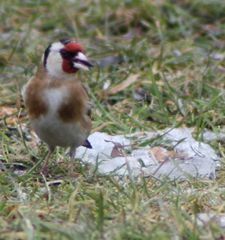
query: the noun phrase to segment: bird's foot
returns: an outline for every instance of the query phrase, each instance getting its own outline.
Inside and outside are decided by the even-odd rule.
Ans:
[[[42,167],[40,172],[44,175],[47,176],[49,172],[48,164],[45,163]]]

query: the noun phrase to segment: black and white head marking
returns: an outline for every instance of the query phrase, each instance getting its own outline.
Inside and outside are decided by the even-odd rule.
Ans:
[[[51,46],[53,44],[50,44],[45,50],[43,58],[43,64],[46,69],[47,59],[48,57],[50,52]]]
[[[70,77],[62,70],[62,65],[63,61],[62,57],[60,53],[60,50],[64,48],[64,44],[60,42],[57,42],[50,44],[46,49],[43,55],[42,62],[45,68],[50,76],[55,77],[62,79]]]

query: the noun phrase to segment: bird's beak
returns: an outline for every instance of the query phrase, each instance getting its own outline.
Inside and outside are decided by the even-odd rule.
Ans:
[[[93,68],[93,66],[87,58],[82,52],[79,52],[73,60],[73,66],[78,69],[89,70],[92,66]]]

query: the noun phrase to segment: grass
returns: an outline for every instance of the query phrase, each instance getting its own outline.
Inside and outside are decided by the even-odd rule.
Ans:
[[[1,119],[0,176],[0,239],[136,239],[224,239],[225,230],[214,223],[198,226],[196,218],[198,213],[206,213],[225,214],[224,166],[225,154],[224,142],[214,142],[210,143],[221,157],[221,166],[214,181],[190,179],[184,182],[173,181],[166,179],[159,180],[151,178],[125,179],[121,180],[111,176],[101,177],[90,166],[84,166],[78,162],[73,163],[73,175],[68,173],[68,162],[63,149],[58,149],[54,156],[50,168],[51,176],[45,177],[39,173],[38,168],[25,177],[18,177],[18,169],[30,169],[46,155],[46,145],[38,145],[33,139],[28,139],[29,135],[21,133],[30,126],[27,117],[17,118],[19,111],[15,104],[22,86],[35,71],[35,67],[39,62],[43,51],[48,44],[61,38],[73,38],[83,44],[89,57],[99,63],[107,56],[112,63],[105,67],[101,64],[90,73],[78,73],[89,89],[91,99],[95,106],[93,113],[93,129],[115,134],[124,134],[151,129],[161,129],[173,126],[195,127],[196,137],[200,137],[201,130],[206,128],[218,132],[225,124],[224,64],[225,52],[225,22],[224,18],[225,2],[216,0],[148,1],[104,1],[100,0],[90,1],[61,1],[3,0],[0,4],[0,66],[1,70],[0,83],[0,115]],[[138,72],[139,80],[122,91],[109,96],[103,89],[106,83],[115,86]],[[133,97],[141,92],[141,101]]]

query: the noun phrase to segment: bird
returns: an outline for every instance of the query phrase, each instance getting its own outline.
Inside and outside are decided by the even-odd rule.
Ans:
[[[70,147],[69,154],[71,158],[75,158],[76,148],[82,145],[88,148],[93,148],[87,138],[90,133],[92,124],[91,121],[91,105],[89,100],[87,91],[81,80],[75,77],[78,70],[89,70],[93,65],[88,59],[82,46],[76,41],[65,39],[63,39],[56,42],[51,43],[45,50],[40,63],[34,76],[29,79],[22,89],[22,97],[27,111],[31,126],[40,139],[47,144],[49,150],[42,170],[45,171],[48,166],[48,162],[51,155],[57,146],[66,148]]]

